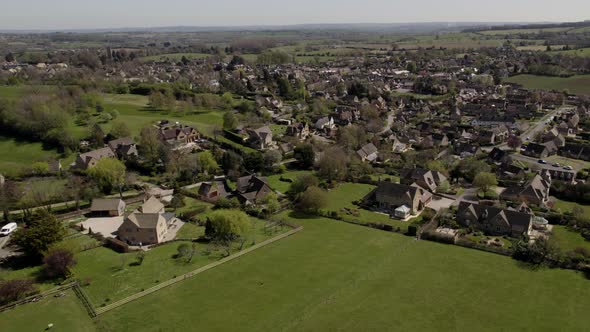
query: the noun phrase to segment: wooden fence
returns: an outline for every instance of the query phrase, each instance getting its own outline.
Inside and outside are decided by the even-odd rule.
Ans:
[[[76,282],[71,282],[71,283],[54,288],[41,293],[30,296],[14,302],[10,303],[0,307],[0,312],[12,309],[20,305],[26,304],[28,303],[35,302],[45,297],[52,295],[56,293],[65,291],[79,284]]]
[[[199,274],[240,257],[251,252],[301,231],[304,227],[300,226],[292,230],[243,250],[235,254],[231,255],[212,263],[177,277],[163,282],[155,286],[108,305],[95,309],[96,315],[100,315],[133,301],[158,291],[164,288],[193,277]]]

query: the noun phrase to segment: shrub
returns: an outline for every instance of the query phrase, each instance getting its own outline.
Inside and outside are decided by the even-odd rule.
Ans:
[[[66,249],[60,249],[54,249],[48,252],[48,253],[43,260],[44,264],[43,271],[46,276],[50,278],[64,278],[68,277],[71,273],[70,268],[76,264],[76,261],[72,252]]]
[[[38,291],[34,285],[32,280],[25,279],[27,280],[16,280],[0,281],[0,304],[4,304],[19,300],[27,296],[34,294]]]
[[[105,246],[119,253],[127,253],[129,252],[129,248],[128,244],[124,242],[117,239],[111,238],[107,238],[105,242]]]

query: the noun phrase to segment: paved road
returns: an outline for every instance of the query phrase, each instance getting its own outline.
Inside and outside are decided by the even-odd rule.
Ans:
[[[557,170],[562,171],[568,171],[562,167],[567,165],[562,165],[558,167],[553,166],[551,160],[550,162],[551,157],[546,158],[548,164],[542,164],[537,161],[540,159],[526,156],[519,154],[513,154],[510,156],[513,160],[517,160],[527,164],[531,167],[535,166],[541,169]],[[570,172],[576,172],[583,168],[583,164],[577,163],[579,164],[572,163],[572,165],[567,166],[572,166],[573,170]]]
[[[525,143],[528,136],[532,141],[536,135],[544,130],[547,124],[551,117],[554,117],[567,108],[559,108],[561,109],[552,110],[544,116],[534,125],[530,127],[522,133],[520,137]]]
[[[547,122],[550,118],[555,116],[567,108],[559,108],[561,109],[552,110],[547,113],[539,120],[535,124],[531,124],[528,129],[523,132],[520,136],[523,143],[527,141],[528,136],[532,141],[536,135],[544,130],[547,126]],[[504,150],[510,150],[506,142],[498,145],[490,147],[485,147],[481,149],[488,152],[490,151],[495,147]]]

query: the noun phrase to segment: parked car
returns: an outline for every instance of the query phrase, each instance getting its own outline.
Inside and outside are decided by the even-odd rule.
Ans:
[[[538,160],[538,163],[541,164],[547,164],[547,161],[546,161],[542,159]]]
[[[559,163],[555,163],[551,166],[555,167],[559,167],[562,165]]]
[[[573,170],[573,167],[568,165],[567,165],[563,167],[565,170]]]
[[[17,224],[13,222],[7,224],[0,229],[0,236],[6,236],[12,233],[17,228]]]

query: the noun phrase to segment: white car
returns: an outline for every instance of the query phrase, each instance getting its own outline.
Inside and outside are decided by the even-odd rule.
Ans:
[[[0,229],[0,236],[6,236],[12,233],[17,228],[17,224],[13,222],[7,224]]]
[[[568,165],[563,167],[565,170],[571,170],[569,171],[573,170],[573,167]]]

